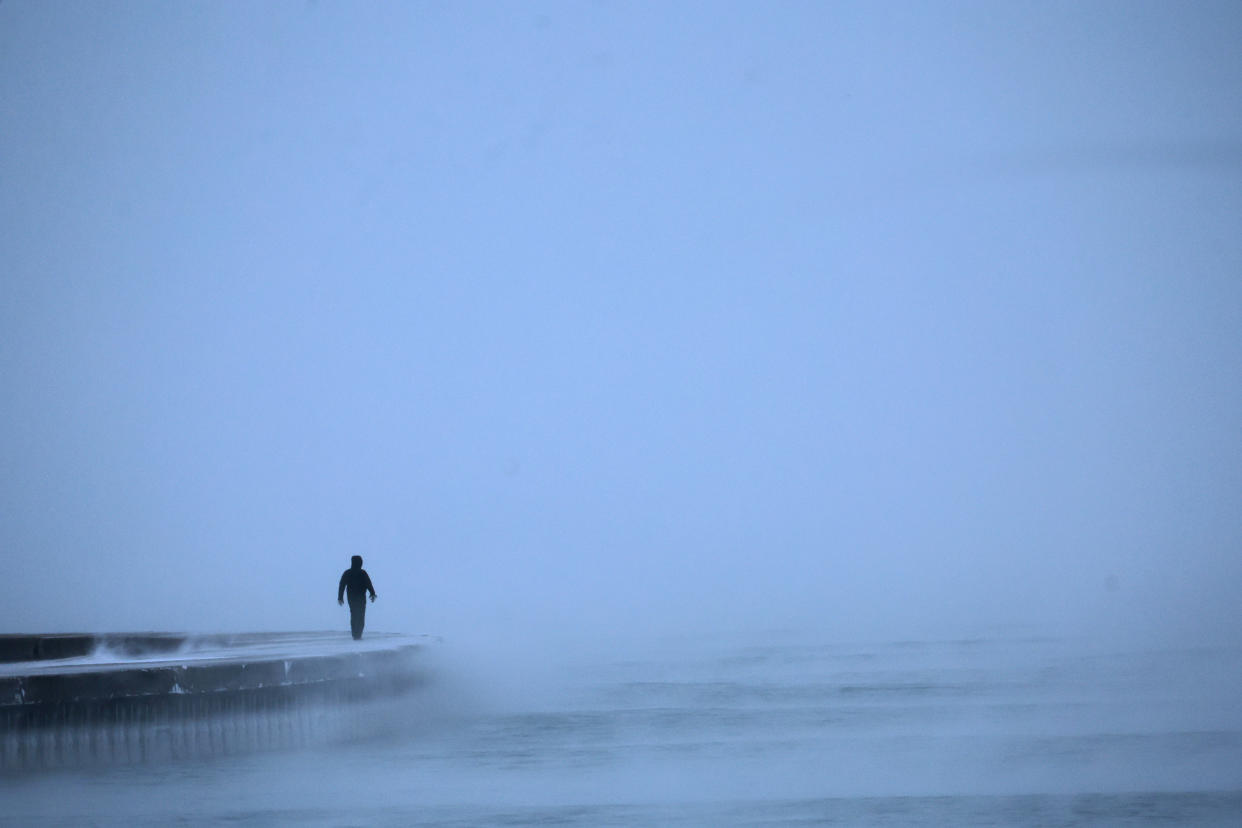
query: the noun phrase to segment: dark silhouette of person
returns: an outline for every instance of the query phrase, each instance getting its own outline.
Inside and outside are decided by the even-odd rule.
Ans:
[[[351,632],[355,640],[361,639],[365,623],[366,597],[368,592],[373,603],[377,596],[368,574],[362,567],[362,557],[354,554],[351,558],[351,568],[344,571],[340,579],[338,589],[338,604],[344,604],[343,597],[347,591],[351,617]]]

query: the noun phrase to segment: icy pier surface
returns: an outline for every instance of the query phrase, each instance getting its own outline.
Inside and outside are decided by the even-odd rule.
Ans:
[[[229,635],[135,634],[0,636],[0,768],[38,768],[160,760],[289,747],[356,735],[366,720],[365,704],[396,698],[415,690],[425,679],[418,657],[425,638],[378,633],[356,642],[344,633],[254,633]]]

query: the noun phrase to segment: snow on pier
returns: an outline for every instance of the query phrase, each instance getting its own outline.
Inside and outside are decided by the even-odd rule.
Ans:
[[[358,735],[365,722],[363,703],[401,697],[426,681],[417,658],[426,638],[376,633],[357,643],[344,633],[253,633],[230,635],[139,634],[0,636],[0,768],[26,769],[154,761],[287,748]]]

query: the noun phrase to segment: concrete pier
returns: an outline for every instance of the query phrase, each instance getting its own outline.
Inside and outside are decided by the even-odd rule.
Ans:
[[[228,635],[145,634],[0,636],[0,769],[27,769],[164,760],[293,747],[356,735],[369,717],[372,703],[399,698],[414,690],[427,680],[418,657],[427,640],[408,636],[377,634],[355,643],[346,633],[275,633]]]

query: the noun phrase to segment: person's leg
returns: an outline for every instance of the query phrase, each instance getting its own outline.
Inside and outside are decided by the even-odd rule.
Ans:
[[[356,640],[361,639],[365,623],[365,602],[350,603],[351,619],[351,629],[352,637]]]

